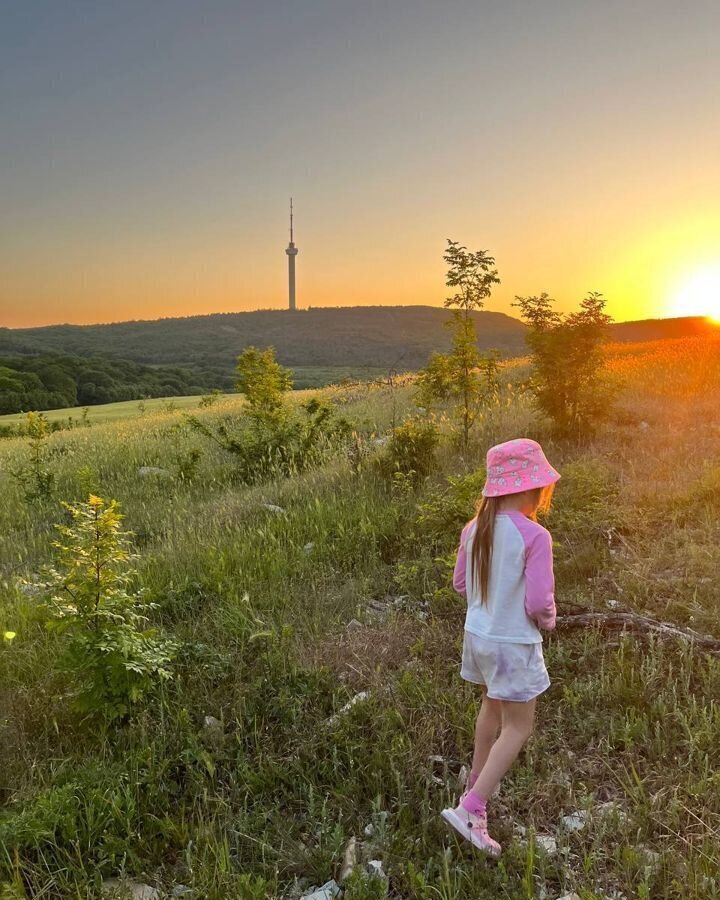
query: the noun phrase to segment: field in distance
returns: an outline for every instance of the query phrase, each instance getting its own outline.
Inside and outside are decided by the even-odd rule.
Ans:
[[[198,395],[188,395],[134,400],[88,406],[80,406],[42,411],[50,423],[61,422],[65,424],[71,419],[78,423],[84,420],[91,424],[114,421],[160,412],[189,411],[201,406],[202,397]],[[367,381],[383,377],[386,373],[378,367],[326,367],[301,366],[292,368],[294,381],[297,391],[324,387],[346,381]],[[0,426],[13,427],[26,421],[26,412],[0,416]],[[224,401],[240,401],[239,395],[228,393],[219,395]]]
[[[43,413],[51,423],[57,421],[65,423],[70,418],[80,423],[86,415],[86,421],[92,424],[115,421],[152,413],[197,409],[202,398],[196,395],[186,396],[127,401],[83,407],[48,410]],[[11,426],[22,424],[26,418],[26,412],[0,416],[0,426]]]

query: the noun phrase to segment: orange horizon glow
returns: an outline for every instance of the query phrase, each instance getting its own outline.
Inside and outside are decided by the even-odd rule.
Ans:
[[[443,253],[447,237],[495,256],[501,281],[484,308],[517,317],[514,297],[547,292],[566,313],[591,291],[602,292],[615,321],[674,317],[687,311],[718,318],[713,286],[695,274],[717,264],[720,239],[718,128],[713,116],[719,65],[712,38],[720,27],[720,6],[706,5],[691,15],[678,6],[579,4],[480,4],[457,0],[441,5],[400,0],[366,10],[362,4],[307,3],[291,17],[274,4],[180,5],[182,13],[163,4],[63,4],[42,0],[43,16],[32,5],[16,4],[4,23],[2,191],[0,215],[0,327],[117,322],[287,307],[288,197],[296,200],[297,307],[442,305],[446,295]]]
[[[720,244],[720,216],[678,203],[666,226],[650,226],[631,211],[644,203],[636,194],[629,210],[619,197],[595,222],[594,241],[580,228],[583,210],[572,211],[550,232],[542,230],[541,216],[516,228],[511,216],[497,228],[496,240],[487,239],[474,222],[471,208],[457,212],[457,227],[442,229],[415,223],[406,251],[399,252],[395,233],[408,214],[402,203],[383,220],[375,220],[375,210],[366,209],[359,226],[332,230],[325,206],[305,208],[297,201],[297,307],[400,306],[442,306],[446,294],[443,255],[446,233],[473,249],[484,248],[495,256],[501,280],[484,307],[517,318],[513,297],[546,292],[556,298],[558,311],[570,311],[590,290],[599,290],[608,300],[608,311],[617,322],[691,315],[720,319],[720,302],[712,298],[713,284],[720,298],[720,268],[715,251]],[[236,248],[231,236],[188,226],[182,240],[172,249],[158,246],[156,237],[143,230],[111,245],[98,238],[77,244],[60,259],[50,243],[34,245],[32,255],[17,254],[2,287],[0,326],[16,328],[61,324],[93,324],[287,308],[287,275],[283,228],[284,204],[279,203],[250,243]],[[358,231],[375,229],[379,242],[348,253]],[[626,226],[620,240],[617,227],[624,213]],[[553,252],[558,242],[564,250],[560,258]],[[51,262],[39,264],[45,254]]]

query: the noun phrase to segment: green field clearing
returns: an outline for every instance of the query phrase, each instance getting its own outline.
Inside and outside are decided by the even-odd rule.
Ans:
[[[187,411],[198,408],[201,396],[182,396],[177,397],[137,400],[90,406],[48,410],[43,412],[49,422],[66,422],[70,417],[78,424],[82,419],[85,409],[87,409],[87,421],[93,424],[104,422],[109,422],[161,412],[172,412],[178,410]],[[0,416],[0,424],[13,426],[24,422],[26,418],[25,412]]]
[[[49,422],[67,423],[68,419],[72,419],[76,424],[82,420],[85,408],[87,411],[87,421],[92,424],[113,421],[146,415],[156,412],[189,411],[200,408],[201,395],[190,395],[127,401],[83,407],[62,408],[43,411]],[[294,382],[298,392],[310,389],[324,387],[344,381],[363,382],[382,377],[386,374],[383,369],[368,367],[307,367],[293,367]],[[0,416],[0,426],[15,426],[24,422],[26,418],[26,413],[17,413]],[[240,399],[239,395],[225,394],[221,396],[224,403],[232,403]]]

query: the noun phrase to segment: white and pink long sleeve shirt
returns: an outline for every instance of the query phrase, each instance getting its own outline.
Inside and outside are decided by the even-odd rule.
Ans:
[[[468,605],[465,626],[465,630],[489,640],[526,644],[543,642],[539,628],[549,630],[554,628],[556,615],[552,550],[552,538],[547,530],[518,511],[503,511],[496,514],[487,601],[482,603],[479,581],[473,580],[471,571],[472,549],[477,524],[474,518],[462,531],[453,580],[454,590],[466,596]]]

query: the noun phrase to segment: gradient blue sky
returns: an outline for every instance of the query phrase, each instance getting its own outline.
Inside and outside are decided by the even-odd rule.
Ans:
[[[443,303],[443,250],[446,236],[495,253],[502,281],[487,307],[507,312],[514,294],[547,290],[567,309],[587,290],[603,290],[617,319],[669,314],[682,281],[720,260],[720,3],[712,2],[537,0],[493,2],[402,0],[322,0],[250,2],[0,0],[0,324],[15,326],[65,321],[91,322],[286,305],[287,197],[296,198],[299,305]]]

